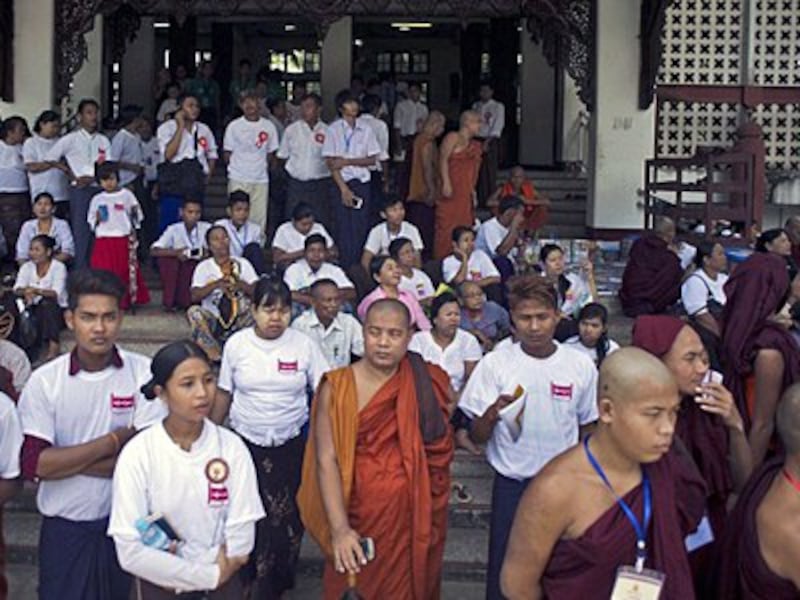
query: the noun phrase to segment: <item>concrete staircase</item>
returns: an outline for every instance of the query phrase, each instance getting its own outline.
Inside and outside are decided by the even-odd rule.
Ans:
[[[568,171],[528,170],[525,175],[532,180],[537,191],[551,200],[550,217],[548,222],[543,229],[541,236],[546,238],[577,239],[586,238],[586,216],[588,193],[588,182],[585,174],[576,174]],[[502,181],[506,179],[508,172],[500,172],[498,178]]]

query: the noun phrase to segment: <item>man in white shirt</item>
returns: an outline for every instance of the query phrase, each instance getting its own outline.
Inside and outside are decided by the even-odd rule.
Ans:
[[[480,225],[476,238],[476,249],[483,251],[490,257],[500,273],[502,283],[516,273],[515,264],[523,226],[525,218],[523,201],[517,196],[507,196],[500,201],[497,216],[490,219]]]
[[[361,263],[365,270],[369,272],[371,260],[376,256],[389,254],[389,247],[394,240],[404,238],[411,241],[415,254],[415,261],[414,266],[420,267],[420,255],[424,247],[420,233],[417,227],[405,220],[405,207],[403,201],[397,196],[389,196],[381,209],[380,216],[384,221],[371,229],[363,248]]]
[[[119,185],[130,189],[138,196],[136,186],[137,179],[141,176],[144,170],[144,159],[139,131],[142,125],[141,107],[130,105],[122,108],[120,119],[120,128],[112,140],[108,159],[117,163],[119,171]]]
[[[251,264],[259,275],[267,272],[263,251],[264,239],[263,229],[249,219],[251,203],[248,194],[242,190],[236,190],[230,194],[227,211],[229,218],[216,220],[215,225],[223,226],[227,230],[231,245],[230,252],[231,256],[246,258]]]
[[[341,312],[341,295],[337,283],[331,279],[319,279],[311,285],[310,292],[312,306],[293,321],[292,327],[301,331],[318,342],[332,370],[350,365],[352,356],[361,357],[364,353],[364,344],[362,326],[356,318],[349,314]]]
[[[244,115],[230,122],[225,131],[223,146],[223,158],[228,165],[228,194],[240,189],[250,196],[250,219],[259,226],[261,231],[265,231],[267,222],[267,203],[269,195],[269,176],[268,161],[274,161],[274,154],[279,145],[278,131],[271,121],[260,116],[259,99],[254,89],[243,92],[239,105]]]
[[[373,131],[367,124],[358,119],[359,111],[359,102],[347,89],[337,94],[336,105],[341,117],[329,126],[322,152],[337,188],[333,200],[337,227],[336,238],[339,242],[340,260],[343,267],[348,268],[359,261],[361,249],[367,234],[372,206],[369,167],[375,164],[381,150]]]
[[[320,223],[316,222],[316,215],[310,204],[302,202],[294,207],[290,221],[284,223],[276,230],[272,244],[273,263],[281,267],[287,266],[303,257],[305,250],[305,241],[310,235],[319,234],[325,238],[328,250],[329,258],[334,259],[339,255],[333,239],[326,228]]]
[[[491,82],[486,81],[481,83],[479,93],[480,100],[473,105],[473,110],[480,114],[482,118],[482,123],[477,137],[483,142],[484,155],[481,165],[477,187],[478,202],[481,206],[485,206],[487,200],[496,189],[499,143],[505,124],[505,106],[500,102],[493,99],[494,90]]]
[[[78,106],[78,128],[59,139],[47,154],[47,161],[58,164],[64,158],[71,172],[71,182],[69,195],[70,207],[70,218],[75,245],[74,267],[78,269],[87,267],[89,262],[89,250],[91,239],[91,232],[86,218],[92,197],[101,190],[95,179],[95,167],[109,158],[111,144],[107,137],[97,132],[100,115],[99,103],[92,99],[83,99]]]
[[[317,94],[312,93],[304,96],[300,103],[300,118],[287,127],[277,153],[278,158],[285,161],[285,169],[288,175],[285,218],[290,218],[296,206],[302,202],[310,205],[313,209],[317,219],[328,231],[333,229],[332,185],[331,174],[322,155],[322,149],[327,135],[327,126],[320,118],[322,100]]]
[[[597,370],[589,358],[554,341],[553,336],[560,317],[556,292],[544,279],[534,275],[513,280],[509,287],[509,298],[517,343],[488,354],[475,368],[459,400],[459,408],[471,419],[470,436],[474,443],[487,443],[486,457],[495,472],[492,500],[486,598],[500,598],[499,576],[515,511],[527,483],[552,458],[576,444],[588,426],[597,419],[596,395]]]
[[[69,354],[60,356],[36,370],[23,391],[19,404],[19,412],[25,437],[22,454],[22,471],[25,479],[39,481],[37,504],[43,518],[39,547],[39,597],[45,599],[81,600],[88,598],[124,599],[128,597],[131,577],[119,567],[112,539],[105,537],[111,503],[111,476],[120,450],[134,434],[163,418],[166,412],[161,400],[147,401],[139,388],[150,379],[150,360],[144,356],[116,348],[123,317],[119,304],[126,290],[118,279],[108,271],[86,270],[73,274],[66,320],[76,339],[76,348]]]
[[[326,240],[321,234],[313,234],[306,238],[304,245],[304,258],[290,265],[284,273],[284,280],[292,293],[292,302],[300,305],[302,310],[312,305],[313,300],[310,294],[310,288],[317,281],[321,279],[329,279],[334,281],[340,290],[343,301],[352,302],[356,300],[356,290],[354,285],[341,268],[331,263],[326,262],[327,254]]]
[[[370,218],[371,222],[377,221],[379,212],[384,203],[389,187],[389,141],[390,143],[388,125],[379,116],[382,101],[379,96],[372,94],[366,94],[361,101],[362,113],[358,119],[364,122],[372,129],[380,148],[380,153],[375,163],[369,167],[371,175],[370,183],[371,189],[372,211]]]
[[[403,154],[403,161],[400,166],[397,179],[398,183],[398,191],[401,196],[406,198],[413,157],[413,148],[415,136],[422,130],[422,126],[429,114],[428,108],[421,100],[421,89],[419,84],[415,82],[408,82],[408,97],[399,101],[394,108],[393,123],[394,142],[395,154]]]

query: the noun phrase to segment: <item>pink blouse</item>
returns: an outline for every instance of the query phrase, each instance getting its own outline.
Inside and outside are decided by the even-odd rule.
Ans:
[[[397,299],[403,303],[409,310],[411,317],[411,325],[415,325],[420,331],[427,331],[432,328],[431,324],[424,312],[416,297],[405,291],[399,289]],[[388,297],[385,291],[379,286],[362,299],[357,309],[358,318],[363,322],[366,316],[367,311],[371,304],[378,300],[383,299]]]

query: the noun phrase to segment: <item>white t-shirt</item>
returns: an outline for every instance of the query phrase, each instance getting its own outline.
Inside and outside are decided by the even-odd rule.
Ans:
[[[142,141],[141,145],[144,167],[144,177],[146,182],[151,183],[157,181],[158,177],[158,166],[162,161],[162,157],[159,148],[158,139],[154,136],[147,141]]]
[[[261,228],[255,223],[249,221],[237,229],[229,217],[215,221],[215,225],[224,226],[228,234],[230,242],[229,247],[231,256],[238,257],[242,257],[244,249],[249,244],[256,243],[259,247],[263,246],[264,240],[263,234]]]
[[[315,310],[312,308],[305,311],[292,322],[291,326],[307,335],[313,340],[317,342],[326,358],[331,369],[343,367],[350,364],[351,354],[361,357],[364,353],[363,329],[361,323],[352,315],[341,312],[335,317],[327,329],[320,322]]]
[[[477,281],[489,277],[500,277],[500,274],[490,257],[484,252],[476,248],[472,253],[468,259],[468,263],[466,280],[471,281]],[[443,261],[442,268],[443,280],[448,283],[454,279],[461,266],[461,261],[454,255],[449,255]]]
[[[62,252],[71,256],[75,256],[75,250],[74,239],[68,222],[58,218],[52,217],[49,231],[45,233],[55,240],[56,244],[54,251],[57,253]],[[29,257],[30,243],[34,237],[40,234],[38,220],[36,219],[31,219],[22,224],[16,246],[16,260],[27,260]]]
[[[323,279],[330,279],[334,281],[339,289],[355,288],[353,283],[341,268],[331,263],[323,262],[318,271],[313,271],[305,258],[303,258],[290,265],[286,270],[284,274],[284,281],[292,292],[307,289],[317,281]]]
[[[22,264],[18,272],[14,285],[14,289],[18,289],[28,287],[34,287],[38,289],[51,290],[57,293],[56,302],[63,308],[67,308],[67,292],[66,288],[67,274],[66,266],[58,260],[52,259],[48,271],[40,278],[37,272],[36,266],[32,261],[28,261]],[[36,302],[40,301],[41,297],[37,297]]]
[[[4,367],[12,373],[13,381],[13,385],[18,394],[21,392],[31,375],[31,364],[26,353],[18,346],[9,340],[0,339],[0,366]]]
[[[570,281],[570,286],[567,290],[565,295],[561,300],[561,312],[572,317],[576,317],[583,306],[593,301],[593,298],[589,284],[585,277],[580,274],[574,273],[567,273],[566,278]]]
[[[140,137],[123,128],[119,130],[112,140],[109,155],[109,160],[134,164],[140,166],[144,166],[144,159]],[[127,170],[122,169],[119,173],[119,184],[123,186],[127,185],[136,179],[137,173]]]
[[[693,316],[708,313],[707,304],[710,296],[720,304],[725,305],[727,297],[724,290],[724,286],[728,280],[728,274],[721,273],[717,276],[716,280],[712,280],[703,269],[696,269],[683,283],[681,289],[681,296],[683,305],[688,315]]]
[[[114,471],[112,508],[108,532],[114,539],[121,566],[127,571],[157,585],[182,592],[209,590],[217,587],[220,573],[215,561],[220,545],[225,542],[228,556],[244,556],[252,551],[255,539],[255,523],[266,515],[259,493],[255,470],[250,453],[240,438],[229,430],[205,420],[202,434],[187,453],[170,438],[162,423],[156,424],[132,439],[122,451]],[[138,519],[158,513],[163,516],[183,542],[177,555],[146,546],[134,524]],[[228,468],[227,478],[219,484],[212,484],[206,473],[208,465],[220,458]]]
[[[412,267],[412,277],[401,276],[401,280],[399,285],[399,289],[415,296],[418,301],[432,297],[435,293],[435,289],[429,276],[423,271]]]
[[[69,374],[72,354],[64,354],[40,367],[32,375],[22,393],[18,406],[24,433],[41,439],[57,447],[67,447],[85,443],[100,437],[120,427],[132,426],[140,430],[162,419],[167,412],[162,400],[148,401],[140,392],[140,387],[150,380],[150,359],[145,356],[119,349],[123,367],[110,366],[99,372],[80,371],[74,375]],[[111,480],[79,474],[68,478],[40,481],[38,492],[38,509],[44,516],[56,516],[75,521],[95,520],[108,516],[111,506]]]
[[[187,231],[185,224],[181,222],[174,223],[168,226],[161,235],[152,245],[153,248],[170,249],[176,249],[183,248],[187,250],[187,253],[192,250],[206,250],[206,234],[211,227],[210,223],[203,221],[199,221],[191,231]]]
[[[169,119],[171,119],[174,114],[179,108],[177,100],[173,98],[165,98],[162,102],[158,110],[156,117],[157,122],[162,123]]]
[[[496,217],[494,217],[480,224],[476,238],[476,248],[481,250],[493,259],[497,254],[497,249],[509,233],[509,228],[502,225]],[[508,255],[512,259],[517,255],[516,248],[512,248]]]
[[[16,479],[20,474],[20,456],[23,439],[22,428],[16,408],[12,400],[5,394],[0,392],[0,479]]]
[[[598,357],[597,356],[597,347],[588,347],[583,344],[580,339],[580,336],[576,335],[567,339],[564,343],[564,345],[579,352],[580,352],[590,358],[594,364],[597,364]],[[609,344],[606,357],[620,348],[619,344],[613,340],[608,339]]]
[[[228,176],[230,180],[246,183],[265,183],[269,182],[267,156],[277,150],[279,146],[278,132],[274,124],[268,119],[260,117],[255,121],[250,121],[243,116],[230,122],[225,131],[223,142],[224,151],[231,152],[230,161],[228,165]]]
[[[389,132],[387,124],[383,120],[376,118],[370,114],[365,114],[358,118],[372,128],[379,146],[380,152],[376,160],[375,164],[369,167],[369,171],[382,171],[381,161],[385,161],[389,160]]]
[[[220,267],[212,257],[199,262],[194,271],[191,284],[191,288],[201,288],[214,281],[219,280],[222,276],[222,272]],[[257,281],[258,277],[252,265],[247,259],[239,257],[232,257],[232,260],[238,264],[238,270],[240,278],[246,283],[251,284]],[[214,315],[219,317],[219,310],[218,305],[223,293],[221,289],[216,289],[201,300],[201,307],[205,310]]]
[[[177,153],[169,162],[179,162],[183,160],[197,158],[206,174],[209,172],[208,160],[216,160],[218,156],[216,141],[212,132],[205,123],[195,122],[192,127],[191,131],[183,130],[181,136]],[[177,127],[177,123],[174,119],[170,119],[158,127],[156,136],[158,140],[160,154],[163,160],[166,160],[166,149],[175,134]]]
[[[46,160],[55,162],[65,158],[68,165],[73,174],[77,177],[89,176],[95,177],[95,163],[101,163],[107,160],[111,145],[107,137],[99,133],[90,133],[80,127],[58,139],[46,156]]]
[[[391,242],[399,238],[405,238],[410,240],[413,246],[416,251],[422,251],[424,247],[419,230],[416,226],[406,221],[402,221],[398,233],[391,232],[386,222],[380,223],[371,229],[364,245],[364,250],[368,251],[376,256],[388,254]]]
[[[333,239],[323,225],[315,222],[308,233],[304,235],[297,230],[291,221],[280,224],[276,232],[272,244],[272,248],[277,248],[287,253],[291,253],[303,250],[306,238],[311,235],[317,234],[321,235],[325,238],[328,250],[334,245]]]
[[[278,339],[268,340],[259,338],[252,327],[233,334],[224,347],[218,385],[232,394],[230,418],[232,428],[254,444],[265,446],[278,446],[297,436],[308,419],[308,390],[315,390],[323,374],[329,370],[329,365],[318,344],[306,335],[294,329],[287,329]]]
[[[322,151],[322,157],[358,158],[377,157],[382,153],[373,129],[369,124],[358,118],[353,128],[343,119],[338,119],[329,125]],[[356,179],[363,183],[369,182],[371,177],[368,167],[348,166],[341,169],[341,176],[345,182]]]
[[[533,477],[549,460],[576,444],[579,439],[579,427],[597,420],[596,390],[597,386],[597,369],[589,358],[558,343],[554,353],[546,359],[536,359],[525,353],[520,344],[511,344],[484,357],[474,370],[460,398],[459,407],[471,417],[480,417],[503,394],[513,395],[518,385],[526,391],[521,399],[525,404],[520,437],[515,441],[507,424],[501,419],[496,425],[487,446],[487,460],[494,469],[502,475],[517,480]]]
[[[505,123],[505,106],[500,102],[494,99],[484,102],[477,102],[473,105],[473,109],[480,114],[482,118],[481,125],[478,136],[484,138],[491,138],[489,137],[499,138],[502,134]]]
[[[56,202],[68,200],[68,180],[66,174],[61,170],[54,167],[45,171],[36,173],[28,172],[28,178],[32,201],[40,192],[47,192],[51,194]],[[44,138],[35,134],[23,143],[23,159],[25,163],[46,162],[48,154],[59,138]]]
[[[11,146],[0,140],[0,193],[19,193],[28,191],[28,180],[24,165],[22,149],[22,144]]]
[[[87,216],[87,220],[90,226],[94,231],[96,238],[124,237],[129,235],[135,229],[139,229],[144,216],[138,201],[134,194],[127,188],[123,188],[111,193],[101,192],[92,197]],[[135,221],[130,220],[132,214]],[[98,219],[98,210],[101,214]]]
[[[454,339],[444,350],[436,343],[430,331],[421,331],[414,334],[409,345],[409,350],[419,353],[426,361],[439,366],[449,375],[452,388],[458,393],[463,385],[465,374],[465,362],[479,362],[483,355],[479,342],[472,334],[458,328]]]
[[[287,160],[285,169],[291,177],[300,181],[309,181],[327,177],[331,175],[322,155],[322,149],[327,133],[327,126],[323,121],[318,121],[313,129],[303,120],[299,120],[288,126],[285,131],[277,154],[279,158]]]
[[[420,131],[422,124],[428,116],[429,112],[427,106],[420,101],[415,102],[409,98],[407,98],[397,103],[394,110],[394,117],[393,122],[394,128],[399,130],[401,136],[410,136],[414,135]]]

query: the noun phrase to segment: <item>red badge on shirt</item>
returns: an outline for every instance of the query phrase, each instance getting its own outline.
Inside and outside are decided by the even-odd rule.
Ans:
[[[207,463],[205,470],[205,474],[208,481],[208,504],[211,506],[221,506],[227,504],[229,499],[229,494],[227,486],[225,484],[230,472],[229,466],[225,460],[221,458],[214,458]]]
[[[296,373],[298,370],[298,362],[296,361],[289,362],[281,361],[279,358],[278,363],[278,373]]]
[[[106,158],[106,150],[103,148],[99,148],[98,150],[98,154],[97,163],[101,163],[105,162]]]
[[[325,140],[325,134],[321,132],[317,132],[314,136],[315,141],[320,144],[323,144]]]
[[[256,147],[260,149],[263,145],[267,143],[269,136],[267,132],[266,131],[262,131],[258,133],[258,138],[256,143]]]
[[[198,144],[202,147],[204,151],[208,151],[208,140],[204,137],[199,137],[198,142]]]
[[[572,400],[573,394],[573,385],[561,385],[551,382],[551,394],[552,398],[557,400],[568,401]]]
[[[226,505],[229,499],[228,487],[209,484],[208,489],[208,505]]]
[[[118,211],[124,211],[125,209],[125,205],[122,203],[114,203],[114,209]]]
[[[133,408],[135,404],[134,396],[116,396],[112,394],[111,397],[111,407],[112,411],[124,411],[129,410]]]

